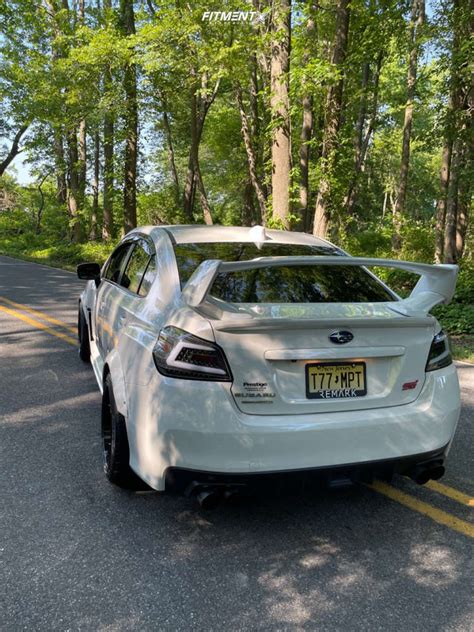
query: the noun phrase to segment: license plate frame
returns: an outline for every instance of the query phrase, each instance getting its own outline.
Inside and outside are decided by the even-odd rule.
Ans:
[[[334,361],[332,362],[312,362],[305,365],[305,372],[306,394],[307,399],[332,400],[338,400],[357,399],[367,395],[367,386],[366,363],[362,361]],[[343,366],[351,369],[362,367],[363,383],[363,388],[353,388],[352,386],[334,389],[310,389],[310,382],[314,373],[310,370],[315,368],[322,369],[326,367],[338,368]],[[339,394],[333,395],[334,391],[339,391]],[[320,384],[324,386],[324,377]],[[339,375],[337,371],[332,373]]]

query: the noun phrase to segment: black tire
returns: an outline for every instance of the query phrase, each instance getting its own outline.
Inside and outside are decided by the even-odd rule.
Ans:
[[[129,465],[129,448],[125,418],[118,412],[115,401],[110,373],[105,379],[102,403],[102,453],[104,473],[110,482],[122,488],[132,490],[140,490],[147,489],[146,485],[133,471]]]
[[[78,328],[79,350],[79,355],[82,361],[90,364],[90,354],[91,356],[90,346],[89,331],[87,323],[82,310],[81,304],[79,304],[78,317]]]

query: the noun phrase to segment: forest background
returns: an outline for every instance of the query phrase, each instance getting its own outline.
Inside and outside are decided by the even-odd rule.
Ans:
[[[0,252],[68,268],[83,260],[104,261],[119,238],[137,224],[213,223],[251,226],[256,224],[309,232],[329,239],[352,254],[460,264],[460,276],[454,303],[434,310],[453,339],[456,356],[474,361],[474,233],[471,222],[474,173],[473,103],[473,46],[474,0],[318,0],[311,2],[279,0],[208,2],[108,0],[2,0],[0,7]],[[385,279],[403,294],[411,283],[405,275],[393,274]]]

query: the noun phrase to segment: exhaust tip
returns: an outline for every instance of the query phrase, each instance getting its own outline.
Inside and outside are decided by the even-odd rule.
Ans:
[[[200,507],[205,510],[211,510],[216,508],[220,504],[221,500],[221,495],[215,491],[202,491],[196,494],[196,499]]]
[[[409,473],[409,477],[415,482],[420,485],[424,485],[430,480],[437,480],[441,478],[445,472],[445,468],[440,462],[417,467]]]
[[[445,469],[443,465],[437,465],[439,466],[435,466],[431,471],[430,469],[430,478],[433,480],[439,480],[445,473]]]

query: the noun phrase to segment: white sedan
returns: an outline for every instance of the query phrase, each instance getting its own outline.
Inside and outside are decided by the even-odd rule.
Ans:
[[[123,239],[101,269],[96,263],[78,265],[78,277],[88,281],[79,301],[80,358],[91,362],[102,396],[102,434],[104,471],[110,482],[129,488],[145,483],[155,490],[182,490],[197,495],[203,504],[211,505],[223,496],[257,482],[273,484],[284,478],[309,480],[322,478],[330,484],[390,477],[396,472],[407,474],[420,483],[443,476],[445,459],[456,428],[460,407],[460,391],[446,336],[429,310],[436,304],[449,302],[454,291],[458,267],[351,257],[333,245],[309,235],[254,227],[161,226],[136,228]],[[369,266],[386,266],[414,272],[421,277],[409,297],[402,300],[370,271]]]

